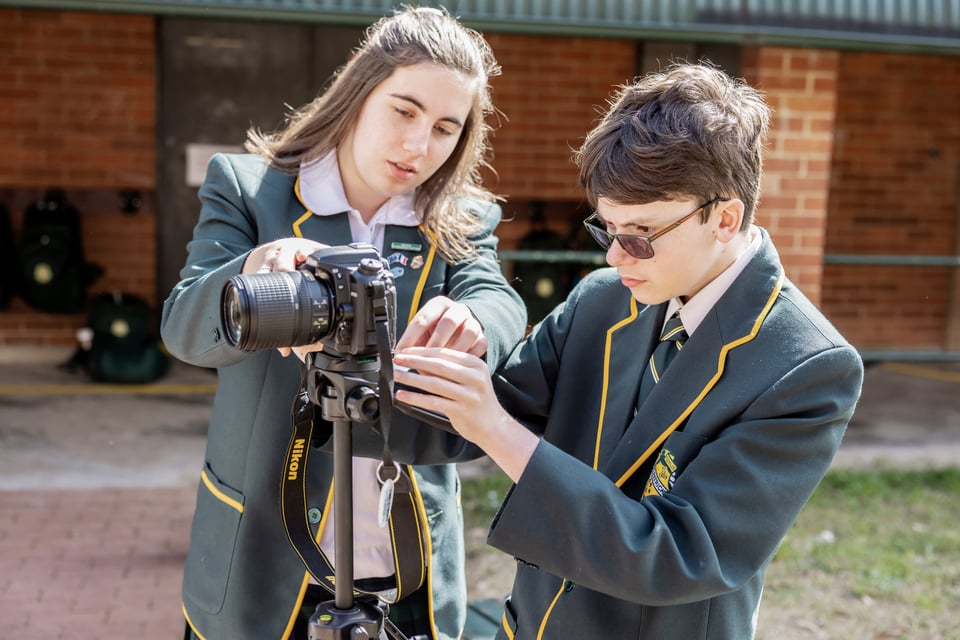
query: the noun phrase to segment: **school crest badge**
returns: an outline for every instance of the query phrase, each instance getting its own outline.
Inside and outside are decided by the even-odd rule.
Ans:
[[[654,495],[663,495],[671,490],[676,478],[677,466],[675,457],[668,449],[661,449],[658,457],[644,491],[643,497]]]

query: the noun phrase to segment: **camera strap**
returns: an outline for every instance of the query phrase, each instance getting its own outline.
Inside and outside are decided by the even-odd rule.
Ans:
[[[392,358],[387,323],[377,321],[378,346],[381,357],[379,418],[374,428],[384,437],[383,461],[376,476],[381,486],[381,526],[388,524],[395,567],[395,587],[384,590],[365,590],[355,583],[355,593],[375,595],[391,605],[422,587],[426,578],[426,537],[429,533],[422,510],[417,503],[409,468],[405,469],[394,461],[389,449],[393,385]],[[283,524],[289,541],[314,579],[331,592],[335,592],[335,572],[333,566],[320,547],[318,535],[313,534],[309,517],[306,511],[306,472],[311,446],[316,406],[311,399],[305,379],[291,408],[292,435],[286,453],[281,484],[281,507]],[[385,495],[390,492],[390,500],[386,504]]]
[[[398,592],[394,602],[412,593],[422,585],[426,578],[426,538],[429,534],[425,518],[415,496],[411,476],[413,467],[408,467],[406,471],[393,460],[389,445],[389,440],[392,422],[394,390],[391,324],[387,322],[386,313],[376,312],[377,341],[381,365],[380,371],[379,415],[375,427],[383,438],[382,460],[377,473],[377,479],[381,486],[380,506],[378,517],[380,526],[389,525],[396,571],[396,579]],[[392,468],[396,471],[393,478],[384,477],[382,472]],[[377,303],[385,303],[385,298],[379,297]]]

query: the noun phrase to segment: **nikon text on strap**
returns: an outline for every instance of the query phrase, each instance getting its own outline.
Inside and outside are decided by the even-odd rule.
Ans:
[[[394,603],[418,589],[426,579],[425,538],[428,531],[415,497],[411,478],[392,458],[389,448],[393,387],[391,341],[385,315],[377,311],[377,339],[381,362],[378,416],[360,416],[376,420],[375,426],[384,439],[383,462],[377,481],[392,484],[392,500],[382,508],[387,512],[395,569],[396,587],[385,592],[379,591],[374,594],[389,603]],[[306,378],[294,402],[291,414],[293,432],[286,452],[281,483],[281,507],[284,527],[290,542],[315,580],[332,593],[336,593],[335,569],[320,547],[312,531],[306,511],[306,470],[310,454],[316,406],[321,405],[326,409],[335,398],[323,397],[317,387],[328,374],[314,367],[315,358],[324,358],[321,352],[309,356],[306,369]],[[354,593],[372,593],[355,587]],[[370,373],[369,363],[365,363],[366,370],[360,374]]]

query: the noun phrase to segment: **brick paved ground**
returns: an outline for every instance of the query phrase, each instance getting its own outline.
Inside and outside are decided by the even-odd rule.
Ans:
[[[155,388],[134,393],[104,393],[111,390],[85,385],[52,369],[2,366],[0,370],[0,640],[177,640],[181,638],[180,586],[210,401],[205,388],[211,381],[208,372],[177,372]],[[889,365],[869,369],[861,403],[837,462],[841,465],[874,465],[890,460],[899,466],[960,464],[960,404],[956,403],[960,363],[927,366]]]
[[[6,640],[64,639],[73,640],[177,640],[182,637],[183,624],[180,609],[180,583],[195,495],[195,487],[176,488],[116,489],[0,492],[0,549],[0,638]]]

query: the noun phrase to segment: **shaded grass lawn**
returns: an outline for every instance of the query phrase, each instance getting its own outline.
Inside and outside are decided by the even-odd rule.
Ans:
[[[912,471],[880,470],[834,470],[828,473],[784,541],[768,571],[757,640],[856,639],[946,640],[960,638],[960,531],[956,517],[960,508],[960,468]],[[496,473],[463,481],[463,502],[468,534],[468,576],[473,588],[471,599],[497,596],[509,588],[514,561],[484,544],[486,528],[510,482],[501,473]]]

